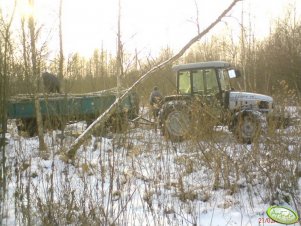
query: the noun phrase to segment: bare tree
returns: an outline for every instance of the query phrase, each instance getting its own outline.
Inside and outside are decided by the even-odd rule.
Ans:
[[[47,149],[46,145],[44,141],[43,128],[43,124],[41,112],[40,107],[40,103],[39,98],[37,93],[39,89],[38,90],[39,84],[39,72],[37,64],[36,43],[35,25],[35,21],[33,15],[30,15],[29,19],[28,20],[28,26],[30,34],[31,53],[32,71],[33,78],[35,79],[35,92],[34,96],[36,119],[38,133],[39,143],[39,150],[43,152],[47,150]],[[29,4],[32,8],[34,5],[34,0],[29,0]]]
[[[60,49],[59,66],[59,78],[62,82],[63,77],[64,63],[64,58],[63,45],[63,41],[62,24],[62,16],[63,4],[63,0],[60,0],[59,13],[59,43]]]
[[[121,78],[122,78],[124,73],[123,70],[123,46],[121,40],[121,0],[119,0],[118,3],[118,25],[117,42],[117,95],[119,96],[120,89],[121,85]]]
[[[29,74],[30,76],[29,69],[29,64],[28,60],[29,58],[28,53],[26,33],[25,24],[25,18],[26,17],[22,16],[21,21],[22,39],[22,43],[23,59],[24,67],[23,65],[24,70],[24,74],[25,82],[27,83],[31,82],[30,81]],[[26,84],[26,87],[30,87],[29,84]]]
[[[0,131],[1,129],[0,146],[1,155],[0,158],[0,216],[0,225],[2,225],[2,220],[3,212],[2,208],[5,195],[6,191],[6,163],[5,140],[5,134],[7,131],[7,112],[6,108],[8,93],[8,76],[10,73],[11,55],[10,57],[11,49],[11,33],[10,29],[13,21],[16,7],[16,2],[15,0],[13,10],[10,18],[7,23],[3,19],[0,10],[0,17],[3,27],[0,27],[0,110],[0,114],[1,118],[0,125],[1,123]]]
[[[205,35],[222,20],[223,17],[235,6],[237,2],[241,1],[243,0],[234,0],[218,17],[218,18],[205,29],[194,37],[176,54],[167,60],[159,64],[151,69],[142,76],[129,88],[113,103],[109,109],[108,109],[93,122],[74,142],[70,147],[67,153],[67,156],[72,159],[75,157],[77,150],[90,135],[94,131],[106,122],[110,116],[116,109],[120,102],[125,99],[129,92],[135,88],[143,82],[147,78],[151,75],[158,70],[163,68],[168,64],[173,62],[179,58],[196,42]]]
[[[242,4],[241,17],[241,60],[243,75],[243,83],[244,91],[248,90],[247,89],[247,80],[245,71],[246,65],[246,59],[245,42],[245,36],[244,19],[244,8]]]
[[[197,0],[194,0],[194,2],[196,10],[196,16],[195,20],[197,21],[195,21],[197,28],[198,35],[200,32],[199,17],[199,9]]]
[[[63,80],[64,66],[64,59],[63,44],[63,40],[62,23],[62,18],[63,4],[63,0],[60,0],[59,11],[59,44],[60,48],[59,53],[60,51],[59,60],[59,80],[61,83],[61,85]],[[62,129],[62,133],[64,136],[64,129]],[[62,140],[61,142],[63,142]]]

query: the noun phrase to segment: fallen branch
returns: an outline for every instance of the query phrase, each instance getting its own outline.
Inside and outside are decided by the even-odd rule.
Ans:
[[[214,27],[220,22],[223,17],[225,17],[228,12],[234,7],[236,3],[243,0],[234,0],[220,15],[216,20],[200,33],[189,41],[179,52],[167,60],[159,64],[151,69],[142,76],[129,88],[123,93],[123,95],[116,99],[114,103],[89,126],[73,143],[68,150],[67,155],[70,159],[73,159],[75,155],[78,148],[88,139],[91,134],[107,121],[112,114],[116,109],[121,102],[121,101],[125,99],[129,92],[135,88],[147,78],[152,74],[158,70],[161,69],[168,64],[173,62],[179,58],[196,42],[210,31]]]

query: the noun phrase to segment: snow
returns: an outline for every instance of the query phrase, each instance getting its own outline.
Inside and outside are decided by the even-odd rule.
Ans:
[[[280,224],[271,222],[265,212],[271,204],[269,200],[272,188],[268,187],[271,180],[277,180],[277,175],[269,175],[277,168],[273,163],[276,150],[270,150],[274,146],[266,140],[259,144],[249,145],[238,144],[229,132],[220,127],[215,130],[219,135],[215,142],[203,141],[188,141],[173,144],[160,135],[159,131],[147,126],[143,128],[134,128],[123,134],[113,134],[112,139],[92,136],[78,151],[75,161],[71,164],[66,162],[63,155],[66,149],[85,128],[85,122],[79,122],[68,126],[63,136],[60,131],[48,131],[45,135],[45,140],[48,146],[49,159],[40,158],[37,137],[30,138],[18,135],[13,120],[9,122],[8,144],[6,149],[8,174],[7,179],[7,195],[3,206],[4,216],[2,225],[43,225],[47,218],[60,225],[96,224],[135,225],[198,225],[202,226],[271,225],[275,226]],[[284,140],[289,140],[287,160],[276,163],[279,167],[283,167],[283,173],[287,176],[286,166],[289,170],[295,166],[291,157],[301,145],[299,139],[300,132],[289,128],[285,131]],[[292,187],[291,193],[296,195],[297,204],[289,202],[293,209],[299,206],[301,181],[299,178],[295,191]],[[219,184],[214,190],[214,179],[218,170]],[[229,179],[230,186],[226,188],[225,176]],[[25,210],[31,211],[29,216]],[[258,156],[252,153],[259,152]]]

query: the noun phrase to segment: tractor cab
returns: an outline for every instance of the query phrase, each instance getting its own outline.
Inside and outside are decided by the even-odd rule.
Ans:
[[[224,92],[231,90],[230,78],[234,77],[238,77],[238,72],[230,68],[230,64],[222,61],[213,61],[211,62],[205,62],[197,63],[182,65],[178,65],[172,68],[177,72],[177,91],[179,95],[199,95],[206,96],[219,95]]]
[[[237,77],[239,76],[239,72],[231,68],[229,63],[221,61],[212,61],[210,62],[204,62],[180,65],[173,67],[177,74],[177,92],[178,96],[196,96],[206,100],[212,104],[213,100],[217,100],[213,102],[219,102],[219,104],[224,105],[225,95],[231,91],[232,89],[230,81],[230,78]]]

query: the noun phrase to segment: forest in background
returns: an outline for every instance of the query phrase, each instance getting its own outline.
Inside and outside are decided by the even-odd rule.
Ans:
[[[292,90],[296,95],[300,95],[301,85],[301,19],[296,17],[295,12],[292,8],[286,12],[286,17],[275,20],[271,26],[269,36],[259,40],[254,36],[251,25],[242,27],[239,41],[235,41],[231,31],[226,28],[222,34],[207,34],[206,38],[197,43],[181,58],[176,63],[189,63],[212,60],[221,60],[228,61],[240,69],[243,77],[234,81],[234,86],[238,89],[269,94],[278,94],[279,87]],[[111,88],[116,86],[118,62],[116,54],[107,51],[104,45],[102,49],[95,49],[94,54],[88,58],[83,57],[77,52],[64,58],[62,74],[60,71],[60,52],[54,59],[49,59],[47,43],[43,43],[42,47],[37,47],[37,74],[46,71],[59,75],[65,93],[81,93],[98,91]],[[34,90],[36,79],[32,72],[31,49],[30,33],[27,29],[26,21],[22,20],[22,29],[17,36],[12,34],[11,22],[12,18],[1,18],[0,29],[1,33],[0,40],[0,66],[1,84],[8,86],[6,97],[18,94],[30,93]],[[173,55],[173,51],[168,46],[162,49],[157,57],[150,56],[140,57],[138,53],[129,53],[121,47],[122,66],[121,83],[123,87],[128,87],[144,73],[160,62],[169,58]],[[144,83],[139,91],[143,97],[147,97],[154,85],[159,85],[165,95],[175,93],[175,76],[172,71],[172,65],[168,65],[165,69],[158,71]],[[38,40],[40,30],[38,27],[35,36]]]

